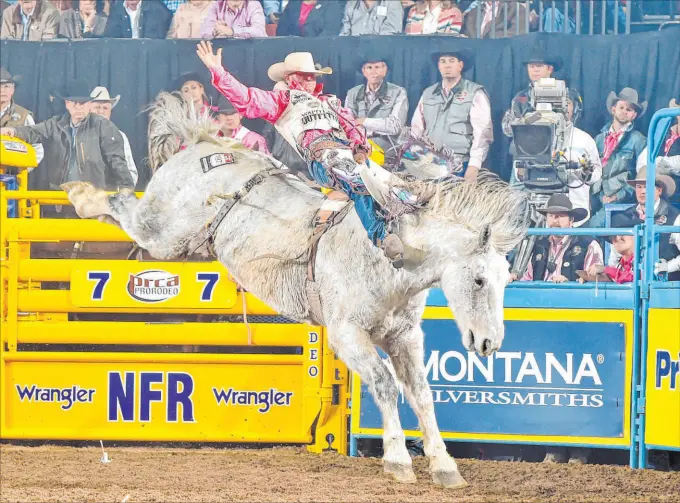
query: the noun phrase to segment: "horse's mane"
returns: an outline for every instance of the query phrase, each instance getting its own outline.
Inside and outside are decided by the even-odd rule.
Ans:
[[[182,146],[186,148],[199,143],[205,142],[220,146],[233,151],[238,151],[246,157],[255,158],[271,163],[271,158],[262,153],[251,150],[238,141],[230,138],[220,138],[216,136],[219,128],[215,123],[207,110],[202,113],[196,110],[192,104],[188,104],[181,96],[179,92],[168,93],[160,92],[153,103],[144,110],[149,112],[148,139],[148,161],[153,173],[179,151]]]
[[[148,137],[148,161],[153,173],[170,158],[179,151],[181,146],[189,146],[204,141],[217,144],[221,142],[215,137],[218,130],[217,126],[211,119],[208,111],[201,112],[196,110],[194,106],[187,103],[178,92],[169,93],[161,92],[157,96],[152,104],[144,110],[149,112]]]
[[[422,181],[406,182],[407,187],[414,193],[427,195],[429,200],[423,211],[437,217],[466,227],[473,232],[480,232],[488,225],[491,230],[490,244],[499,252],[506,253],[513,249],[525,236],[529,225],[528,201],[525,193],[511,186],[489,171],[481,171],[476,183],[465,182],[460,177],[442,181]]]

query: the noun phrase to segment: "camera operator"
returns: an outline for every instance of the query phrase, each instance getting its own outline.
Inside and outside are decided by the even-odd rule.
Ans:
[[[530,82],[528,87],[517,93],[512,100],[510,109],[505,112],[502,121],[502,129],[504,134],[509,137],[513,137],[512,124],[520,123],[527,114],[535,111],[530,102],[529,94],[530,96],[531,87],[537,81],[542,78],[549,78],[560,69],[563,63],[562,58],[549,56],[543,47],[536,47],[532,51],[528,59],[522,63],[527,66],[527,72]],[[510,147],[510,153],[514,153],[514,141]]]
[[[583,208],[586,212],[586,217],[580,221],[575,222],[574,226],[578,227],[585,223],[590,215],[590,186],[600,180],[602,175],[602,168],[596,144],[592,137],[574,125],[580,116],[582,109],[582,100],[578,92],[574,89],[568,89],[566,120],[563,149],[560,155],[561,160],[581,163],[581,168],[567,170],[566,186],[569,200],[575,208]],[[510,183],[515,186],[522,185],[526,174],[524,169],[513,167]]]

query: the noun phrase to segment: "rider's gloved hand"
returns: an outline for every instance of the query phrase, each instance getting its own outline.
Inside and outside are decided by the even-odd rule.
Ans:
[[[664,273],[666,274],[669,272],[668,263],[665,259],[659,259],[654,265],[654,274],[657,276]]]
[[[359,164],[365,164],[372,151],[370,144],[366,144],[362,145],[356,145],[353,150],[354,160]]]

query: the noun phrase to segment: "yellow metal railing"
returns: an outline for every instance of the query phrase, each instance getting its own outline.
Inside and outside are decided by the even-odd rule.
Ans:
[[[348,371],[328,347],[323,327],[281,322],[275,311],[248,292],[241,291],[219,262],[164,262],[131,260],[36,258],[31,249],[42,243],[91,242],[130,242],[130,238],[119,228],[92,220],[41,218],[41,206],[70,204],[64,192],[27,191],[25,181],[13,192],[0,187],[0,431],[2,438],[36,439],[267,442],[308,444],[310,451],[319,452],[329,447],[347,453]],[[236,317],[258,316],[255,323],[206,322],[205,315]],[[156,299],[143,297],[150,287],[171,292],[166,298]],[[7,218],[9,200],[18,200],[19,218]],[[166,276],[157,280],[148,274],[160,271]],[[159,282],[174,288],[159,287]]]

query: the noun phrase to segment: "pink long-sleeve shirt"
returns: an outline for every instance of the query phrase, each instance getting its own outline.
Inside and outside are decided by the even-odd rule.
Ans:
[[[237,111],[247,118],[254,119],[258,118],[263,119],[272,124],[276,123],[290,103],[290,93],[286,90],[280,90],[268,91],[246,86],[241,83],[222,67],[211,69],[212,81],[214,87],[228,99]],[[349,141],[352,148],[366,145],[366,138],[364,128],[357,126],[352,112],[346,108],[340,106],[337,111],[339,122]],[[305,149],[315,139],[322,135],[331,132],[320,130],[306,131],[300,145]],[[322,95],[323,85],[319,83],[313,94],[321,101],[329,99],[330,95]]]
[[[234,32],[234,38],[250,38],[267,37],[265,25],[265,18],[263,8],[257,0],[246,0],[240,9],[236,10],[232,10],[228,5],[227,0],[216,0],[211,3],[210,7],[201,27],[201,38],[210,39],[214,38],[214,30],[217,23],[221,22],[229,26]]]
[[[272,155],[268,149],[265,138],[256,132],[250,130],[243,126],[239,126],[238,129],[234,130],[231,135],[230,138],[240,141],[243,145],[252,150],[262,152],[268,155]],[[220,131],[217,136],[224,137],[225,135]]]

